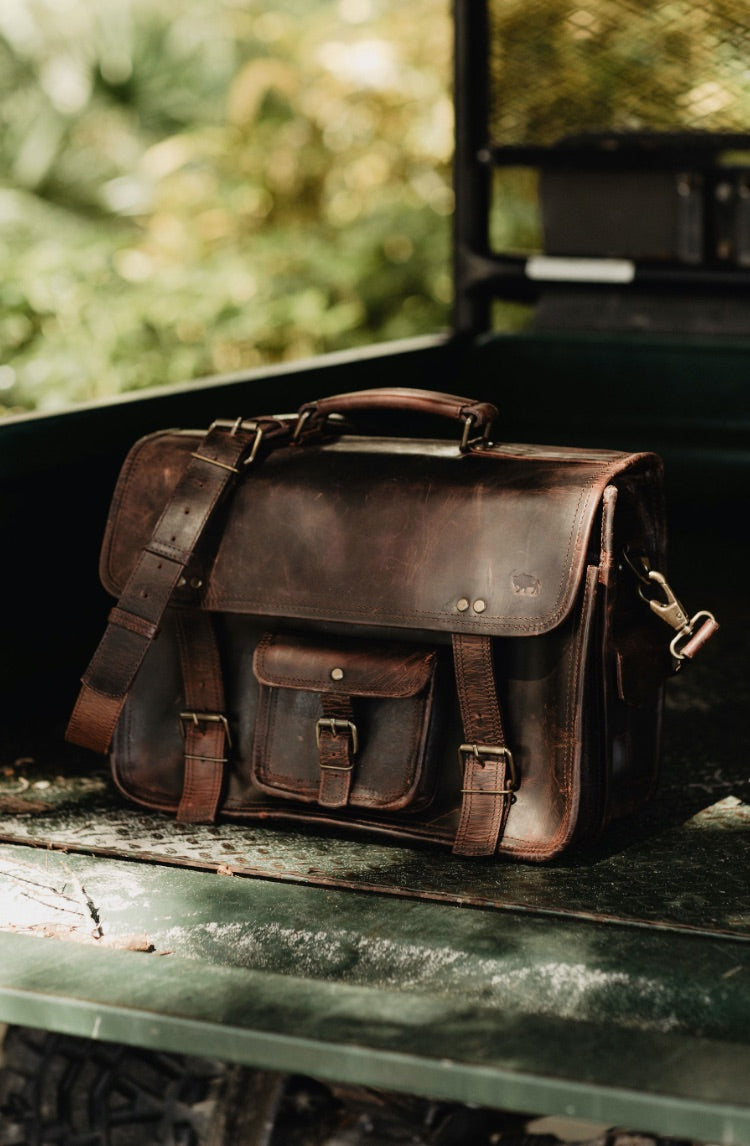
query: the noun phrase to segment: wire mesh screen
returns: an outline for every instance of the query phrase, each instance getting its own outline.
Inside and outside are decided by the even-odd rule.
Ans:
[[[496,145],[548,145],[575,133],[677,131],[744,132],[750,130],[750,4],[745,0],[665,0],[490,0],[491,56],[491,142]]]

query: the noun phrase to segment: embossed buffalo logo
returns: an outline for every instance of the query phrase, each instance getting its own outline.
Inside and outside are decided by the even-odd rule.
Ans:
[[[511,582],[514,593],[525,596],[534,597],[540,593],[541,587],[541,581],[534,575],[518,571],[514,571],[511,576]]]

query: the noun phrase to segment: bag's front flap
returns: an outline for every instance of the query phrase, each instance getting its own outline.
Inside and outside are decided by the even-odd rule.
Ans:
[[[660,469],[656,456],[509,445],[462,455],[451,443],[347,438],[327,445],[282,448],[241,476],[228,504],[219,511],[222,534],[202,599],[205,609],[329,623],[447,632],[460,631],[498,635],[535,635],[555,627],[571,610],[586,563],[590,536],[604,487],[625,470],[653,472],[655,497]],[[170,432],[148,437],[132,449],[118,484],[102,553],[101,572],[105,587],[117,596],[200,437],[192,432]]]
[[[435,653],[393,643],[361,642],[356,646],[332,639],[326,642],[299,634],[266,634],[259,643],[254,654],[254,671],[259,682],[273,687],[374,698],[406,698],[419,694],[427,685],[434,667]]]

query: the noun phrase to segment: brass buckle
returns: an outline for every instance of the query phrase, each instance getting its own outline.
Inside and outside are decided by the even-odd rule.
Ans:
[[[187,732],[186,725],[188,722],[193,724],[196,728],[205,723],[220,723],[223,727],[227,744],[231,749],[232,743],[228,721],[226,716],[222,714],[191,711],[184,711],[179,714],[180,725],[183,738],[185,737]]]
[[[357,755],[359,749],[358,732],[356,724],[346,719],[331,717],[320,717],[316,723],[316,744],[319,752],[321,748],[321,732],[326,728],[335,739],[340,733],[348,733],[351,739],[351,745],[352,755]],[[334,767],[327,765],[321,765],[325,767]]]
[[[251,465],[255,460],[263,435],[263,427],[257,422],[253,420],[247,420],[240,417],[234,420],[217,419],[212,423],[210,429],[228,429],[232,437],[241,429],[255,433],[255,437],[248,456],[243,461],[243,466]],[[204,458],[207,462],[211,459]],[[214,463],[220,465],[223,463]]]
[[[460,767],[465,770],[467,755],[472,755],[478,760],[485,756],[505,757],[509,775],[509,782],[506,788],[498,790],[462,789],[463,792],[472,792],[478,794],[510,794],[518,788],[518,779],[515,764],[512,753],[507,747],[501,747],[474,743],[460,745],[458,752]]]

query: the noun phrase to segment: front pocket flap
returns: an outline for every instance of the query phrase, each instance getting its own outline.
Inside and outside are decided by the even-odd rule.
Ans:
[[[299,635],[268,633],[259,642],[254,655],[254,671],[259,683],[274,687],[375,698],[404,698],[417,695],[426,687],[434,670],[436,653],[431,650],[421,650],[405,645],[364,641],[357,645]]]

